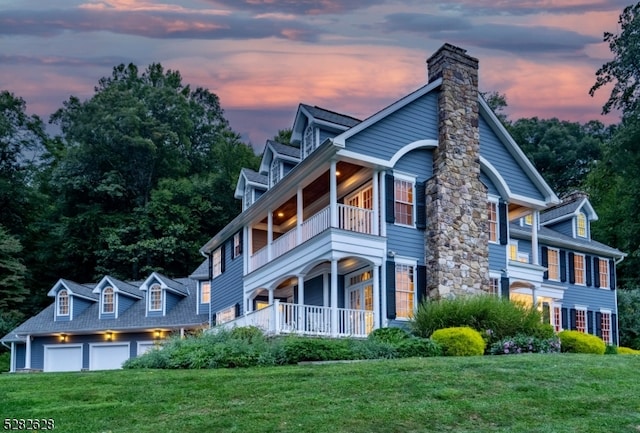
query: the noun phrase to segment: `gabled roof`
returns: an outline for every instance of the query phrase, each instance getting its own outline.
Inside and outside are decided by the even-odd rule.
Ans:
[[[64,279],[60,279],[47,294],[48,296],[55,297],[58,291],[62,288],[66,289],[71,295],[82,298],[92,301],[98,301],[98,295],[93,293],[94,285],[87,285],[79,284],[69,280]]]
[[[92,292],[95,294],[99,294],[101,289],[106,285],[113,287],[115,292],[122,292],[128,295],[139,299],[143,298],[138,287],[132,284],[125,282],[119,280],[113,277],[109,276],[105,276],[95,287]]]
[[[240,173],[238,179],[234,193],[234,197],[238,199],[243,199],[245,189],[247,185],[252,185],[256,187],[261,188],[268,189],[268,176],[256,172],[250,169],[246,168],[242,168]]]
[[[203,325],[208,322],[208,314],[196,314],[197,308],[196,281],[188,278],[182,278],[172,281],[193,294],[183,298],[163,316],[145,316],[145,302],[140,300],[136,302],[116,319],[100,319],[98,303],[91,305],[71,321],[54,321],[55,302],[36,315],[26,321],[2,338],[3,342],[18,341],[24,341],[25,335],[39,335],[61,333],[90,333],[108,330],[118,332],[154,329],[175,329],[183,327],[193,327]]]
[[[244,168],[240,171],[246,178],[249,182],[255,183],[261,185],[267,186],[268,184],[268,177],[248,168]]]
[[[209,272],[208,259],[205,259],[196,269],[190,276],[191,279],[199,280],[208,279],[209,277]]]
[[[300,149],[297,147],[285,144],[275,141],[271,140],[267,140],[266,144],[272,147],[275,152],[280,155],[289,156],[295,158],[300,158]]]
[[[280,159],[297,163],[300,162],[300,149],[296,147],[287,145],[277,142],[267,139],[260,166],[259,173],[266,175],[269,173],[269,167],[274,157],[276,156]]]
[[[156,272],[153,272],[142,284],[140,287],[140,290],[146,291],[153,282],[155,280],[160,284],[162,288],[181,295],[185,296],[189,296],[189,291],[187,287],[177,281],[171,279],[163,275]]]
[[[349,128],[354,126],[361,122],[361,120],[351,116],[339,113],[326,109],[316,106],[312,106],[305,104],[300,104],[300,107],[306,111],[311,117],[317,120],[325,121],[336,125],[340,125],[345,126]]]
[[[548,209],[541,213],[540,218],[541,224],[546,225],[572,218],[578,214],[581,210],[585,211],[589,220],[594,221],[599,218],[591,205],[586,194],[577,192],[565,197],[561,203]]]
[[[304,131],[309,122],[313,122],[316,126],[321,126],[334,131],[344,131],[360,123],[360,119],[316,106],[312,106],[305,104],[299,104],[293,124],[291,139],[291,143],[299,143],[302,139]]]

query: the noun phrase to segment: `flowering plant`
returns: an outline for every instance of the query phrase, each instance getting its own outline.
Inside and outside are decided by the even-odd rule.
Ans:
[[[522,335],[516,335],[516,336],[505,338],[494,343],[490,347],[488,353],[494,355],[500,355],[526,353],[559,353],[561,348],[560,339],[556,336],[551,338],[545,339]]]

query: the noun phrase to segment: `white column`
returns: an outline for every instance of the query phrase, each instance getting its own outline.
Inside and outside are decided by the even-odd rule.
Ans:
[[[247,273],[251,272],[254,270],[251,264],[252,260],[251,259],[254,253],[253,248],[253,230],[251,226],[246,227],[247,232],[247,236],[246,243],[247,248],[245,256],[246,256],[247,264]]]
[[[31,335],[27,335],[26,338],[25,360],[25,369],[31,369]]]
[[[249,261],[248,259],[250,255],[248,247],[248,227],[243,227],[242,244],[241,248],[242,248],[243,271],[243,275],[246,275],[249,271]]]
[[[303,194],[302,187],[298,185],[297,194],[297,206],[296,231],[297,245],[300,245],[302,242],[302,234],[303,212]]]
[[[297,331],[304,331],[306,328],[304,321],[305,317],[304,312],[304,276],[300,274],[297,277],[298,282],[297,293]]]
[[[380,223],[380,236],[386,237],[386,189],[384,185],[380,185],[384,180],[385,176],[380,176],[379,181],[380,189],[379,187],[380,203],[381,203],[380,210],[380,216],[381,214]]]
[[[331,305],[331,333],[333,337],[337,336],[338,332],[338,262],[336,259],[332,259],[331,262],[330,287],[331,291],[331,295],[330,299]]]
[[[372,278],[373,276],[373,288],[372,286],[373,294],[374,320],[374,329],[380,328],[381,324],[380,317],[381,313],[380,298],[380,287],[379,278],[380,274],[379,270],[379,266],[375,265],[374,264]]]
[[[537,293],[537,287],[535,286],[533,287],[532,288],[532,295],[533,307],[536,308],[537,308],[538,304]]]
[[[386,271],[387,267],[384,265],[386,264],[383,259],[383,265],[381,266],[380,275],[381,276],[380,281],[385,282],[381,286],[385,296],[381,296],[381,302],[379,314],[380,316],[380,322],[382,328],[388,326],[387,315],[387,299],[386,292],[387,294],[386,285],[387,278],[386,275]],[[385,225],[383,223],[383,228]]]
[[[272,288],[268,290],[268,301],[269,305],[272,305],[274,301],[274,289]]]
[[[323,306],[327,307],[328,305],[329,307],[329,279],[328,274],[325,273],[322,275],[323,279]]]
[[[330,170],[330,194],[329,198],[330,202],[330,227],[338,227],[337,204],[337,190],[336,167],[336,161],[331,161]]]
[[[532,215],[532,233],[531,237],[532,247],[532,264],[539,265],[538,240],[538,231],[539,211],[535,210]]]
[[[16,353],[15,342],[11,342],[10,362],[10,373],[15,373],[16,369]]]
[[[268,210],[268,224],[267,245],[267,258],[268,262],[270,262],[272,258],[272,253],[273,231],[273,212],[270,210]]]
[[[372,226],[374,235],[379,235],[380,231],[379,204],[380,204],[379,193],[379,172],[376,168],[373,173],[372,182],[373,206],[373,222]]]

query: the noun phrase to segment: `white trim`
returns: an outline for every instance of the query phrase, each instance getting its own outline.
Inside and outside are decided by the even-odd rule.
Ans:
[[[394,195],[393,199],[394,207],[394,225],[402,227],[415,228],[416,226],[416,208],[417,204],[416,195],[416,181],[417,177],[413,175],[395,171],[393,172],[394,182]],[[395,182],[396,180],[409,183],[412,185],[411,197],[412,197],[411,209],[412,213],[411,218],[411,224],[405,224],[397,222],[395,216],[395,206],[398,201],[395,196]]]
[[[11,342],[10,357],[10,373],[15,373],[16,369],[16,346],[14,341]]]
[[[413,309],[412,313],[414,313],[418,305],[417,298],[418,298],[417,285],[417,270],[418,260],[413,258],[400,256],[394,256],[394,263],[395,264],[394,271],[394,278],[397,278],[397,265],[407,266],[413,268]],[[398,306],[396,301],[396,321],[400,321],[403,322],[411,320],[410,318],[400,317],[397,316]],[[398,291],[397,282],[396,279],[394,294]]]
[[[159,282],[155,282],[157,283],[154,283],[149,286],[148,295],[148,312],[154,312],[163,311],[164,295],[162,286]],[[152,308],[152,303],[151,296],[150,296],[152,291],[151,289],[156,286],[159,288],[160,294],[160,308]]]
[[[602,287],[601,281],[599,281],[599,287],[597,288],[604,290],[611,290],[611,276],[610,278],[611,272],[609,260],[611,259],[598,256],[599,261],[599,265],[602,261],[606,262],[607,267],[606,278],[607,283],[606,287]],[[598,278],[601,274],[600,269],[598,269]]]
[[[587,265],[586,261],[587,259],[585,254],[583,253],[573,252],[574,258],[574,260],[572,264],[571,263],[568,265],[573,266],[574,272],[574,284],[581,287],[586,286],[586,269]],[[583,260],[582,279],[583,283],[578,283],[577,280],[577,269],[575,265],[575,257],[577,256],[582,256]]]
[[[392,167],[405,155],[411,151],[418,149],[424,148],[429,149],[433,149],[438,147],[438,141],[434,139],[422,139],[410,143],[400,148],[392,157],[389,161]]]
[[[561,282],[561,275],[560,250],[559,248],[551,247],[547,247],[547,266],[548,278],[546,278],[550,281],[557,282]],[[555,251],[557,254],[557,263],[556,261],[557,266],[558,278],[551,278],[549,270],[549,268],[550,260],[548,252],[551,251]]]
[[[131,352],[130,341],[124,342],[118,342],[96,343],[89,343],[89,370],[95,370],[95,364],[96,360],[94,354],[94,349],[99,348],[104,348],[108,347],[112,348],[121,347],[126,347],[127,353],[127,357],[123,362],[131,358]]]
[[[495,236],[495,240],[491,240],[490,229],[488,235],[489,235],[488,244],[494,244],[500,245],[500,213],[499,198],[493,195],[489,194],[487,198],[487,204],[494,204],[495,206],[496,221],[495,222],[496,231]],[[507,253],[507,260],[509,259],[508,252]],[[486,222],[490,222],[489,218]]]
[[[53,353],[48,351],[51,350],[80,349],[80,370],[63,370],[66,371],[80,371],[84,366],[84,346],[81,342],[80,344],[47,344],[43,345],[43,371],[47,372],[50,371],[60,371],[58,370],[50,370],[50,356],[47,356],[47,353]],[[27,367],[27,363],[25,363],[25,368],[31,368]]]
[[[113,314],[117,318],[116,298],[116,294],[115,289],[111,286],[106,286],[101,290],[100,295],[100,315],[108,315]],[[113,311],[109,312],[105,311],[105,307],[104,298],[106,289],[111,289],[112,303]]]

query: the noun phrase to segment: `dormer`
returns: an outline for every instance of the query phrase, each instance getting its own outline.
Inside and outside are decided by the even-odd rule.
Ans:
[[[86,286],[68,280],[60,279],[47,294],[55,298],[54,321],[70,321],[79,316],[89,307],[98,301],[98,297],[92,293],[92,289]]]
[[[546,210],[541,215],[541,225],[551,228],[554,230],[576,239],[591,240],[590,222],[598,220],[598,217],[588,199],[587,194],[580,192],[575,192],[563,198],[560,204]]]
[[[130,307],[138,300],[143,299],[139,292],[138,288],[128,283],[121,281],[109,276],[105,276],[96,286],[91,293],[98,295],[99,301],[99,319],[116,319],[125,311]]]
[[[267,140],[260,167],[260,174],[268,177],[268,187],[270,188],[274,186],[294,167],[300,162],[300,149],[295,147],[270,140]]]
[[[165,316],[180,300],[189,295],[188,288],[183,285],[160,274],[154,272],[143,282],[139,289],[145,293],[145,309],[147,317],[156,316]]]
[[[200,265],[189,277],[190,278],[197,281],[197,314],[208,314],[211,297],[211,288],[209,276],[209,259],[203,261]]]
[[[234,195],[234,198],[241,199],[243,204],[242,209],[245,210],[249,208],[268,188],[268,177],[246,168],[243,168],[240,173]]]

